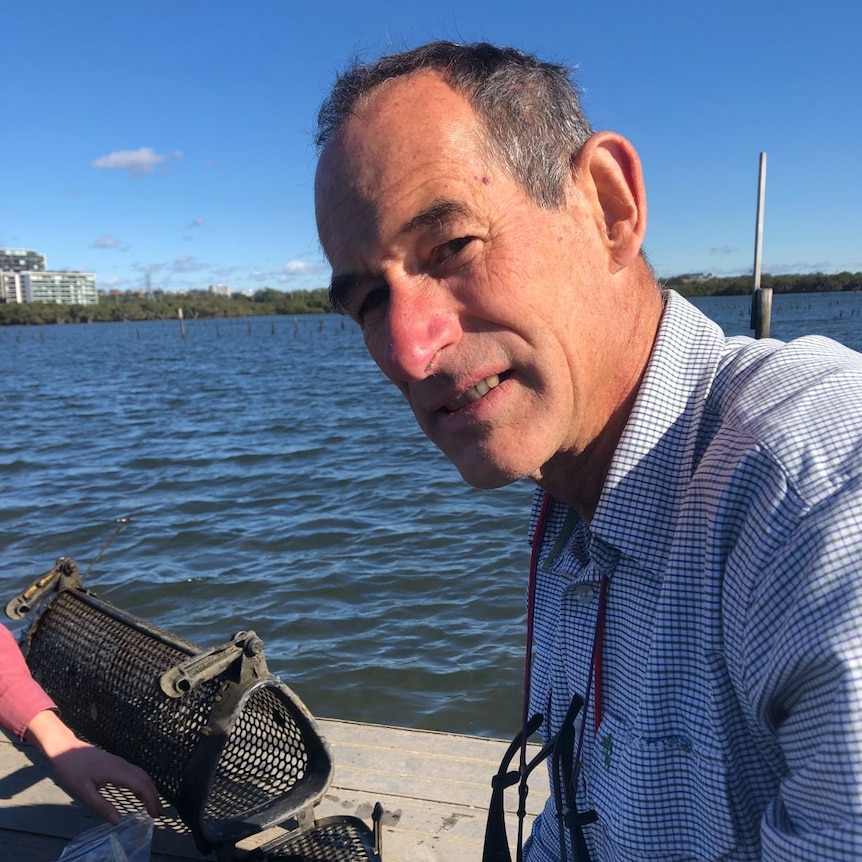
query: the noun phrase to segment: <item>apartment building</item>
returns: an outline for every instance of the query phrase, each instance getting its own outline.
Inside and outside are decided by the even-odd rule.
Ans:
[[[63,304],[99,304],[95,275],[87,273],[56,271],[46,271],[44,272],[26,272],[20,274],[22,294],[25,302],[39,302]]]
[[[0,302],[15,303],[42,302],[64,304],[98,304],[98,293],[94,274],[71,271],[51,271],[46,269],[45,256],[32,250],[0,248]]]
[[[23,300],[21,289],[20,273],[14,272],[9,272],[0,270],[0,302],[17,303],[21,303]]]
[[[45,256],[34,251],[22,249],[8,249],[0,248],[0,272],[14,273],[29,272],[40,272],[45,271]]]

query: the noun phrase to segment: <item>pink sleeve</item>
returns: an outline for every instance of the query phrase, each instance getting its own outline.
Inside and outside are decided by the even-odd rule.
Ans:
[[[45,709],[56,709],[55,703],[32,677],[22,654],[11,632],[4,626],[0,624],[0,727],[21,739],[33,718]]]

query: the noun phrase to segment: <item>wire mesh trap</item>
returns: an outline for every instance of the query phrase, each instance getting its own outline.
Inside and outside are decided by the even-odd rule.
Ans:
[[[202,853],[216,852],[219,859],[235,859],[237,842],[275,825],[288,830],[285,835],[242,858],[301,862],[381,862],[379,805],[375,811],[373,832],[363,820],[354,817],[314,818],[314,809],[332,782],[332,755],[309,710],[286,684],[267,670],[262,643],[253,631],[239,632],[225,643],[206,650],[103,600],[84,587],[74,560],[63,556],[51,571],[7,604],[6,614],[16,620],[35,609],[36,613],[20,643],[33,676],[56,702],[65,722],[81,737],[147,770],[163,797],[174,806]]]

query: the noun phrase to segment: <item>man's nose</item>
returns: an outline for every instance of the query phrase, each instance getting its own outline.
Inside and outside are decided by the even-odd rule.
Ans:
[[[410,382],[423,379],[433,372],[435,359],[442,350],[456,343],[460,336],[460,325],[454,301],[447,288],[439,283],[414,283],[408,284],[390,284],[390,292],[386,332],[387,339],[378,358],[383,371],[395,382]]]

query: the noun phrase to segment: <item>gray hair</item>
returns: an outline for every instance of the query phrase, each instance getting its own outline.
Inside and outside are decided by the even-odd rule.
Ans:
[[[463,45],[442,41],[436,41],[405,52],[384,57],[369,65],[356,61],[336,81],[329,96],[320,108],[315,143],[321,151],[354,113],[358,104],[376,87],[388,80],[421,71],[435,71],[456,91],[469,101],[485,129],[485,147],[508,168],[514,178],[537,205],[547,209],[559,209],[565,202],[565,183],[570,173],[573,158],[594,131],[580,108],[579,93],[568,68],[539,60],[534,56],[509,47],[500,48],[486,43]]]

